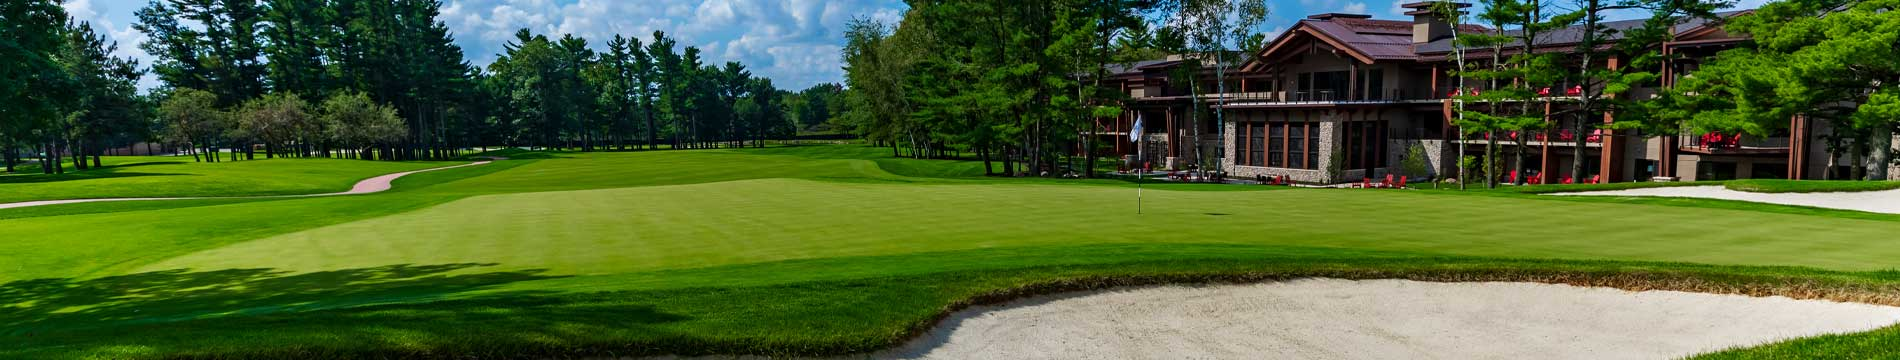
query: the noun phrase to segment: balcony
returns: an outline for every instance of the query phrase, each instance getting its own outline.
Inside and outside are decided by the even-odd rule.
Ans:
[[[1222,99],[1227,107],[1258,107],[1316,105],[1388,104],[1415,102],[1432,102],[1441,99],[1432,94],[1394,89],[1372,94],[1361,94],[1357,97],[1348,97],[1345,91],[1329,89],[1297,91],[1247,92],[1206,95],[1210,99]]]
[[[1574,145],[1578,137],[1574,131],[1569,129],[1560,129],[1547,132],[1534,132],[1526,134],[1514,131],[1508,132],[1499,132],[1497,141],[1501,144],[1515,144],[1522,136],[1527,146],[1567,146]],[[1600,147],[1603,139],[1603,132],[1600,128],[1582,137],[1586,147]],[[1453,142],[1460,142],[1479,145],[1488,144],[1490,140],[1487,133],[1476,134],[1465,140]]]
[[[1791,140],[1785,136],[1760,137],[1741,134],[1725,134],[1718,132],[1713,132],[1698,135],[1687,134],[1679,136],[1679,151],[1692,153],[1718,155],[1729,154],[1736,155],[1759,154],[1785,154],[1791,150]]]

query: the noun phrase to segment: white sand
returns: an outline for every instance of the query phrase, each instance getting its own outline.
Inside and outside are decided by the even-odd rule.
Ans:
[[[1366,359],[1538,359],[1561,358],[1616,359],[1661,359],[1820,334],[1865,331],[1900,322],[1900,308],[1864,304],[1662,291],[1632,292],[1615,289],[1528,283],[1440,283],[1394,280],[1353,281],[1330,279],[1310,279],[1277,283],[1196,287],[1166,286],[1043,297],[997,306],[975,308],[955,314],[924,338],[874,358],[981,359]]]
[[[1621,190],[1560,193],[1547,194],[1562,196],[1637,196],[1703,198],[1733,200],[1788,205],[1804,206],[1883,213],[1900,214],[1900,190],[1856,192],[1802,193],[1763,193],[1736,191],[1718,185],[1711,186],[1662,187]]]
[[[407,175],[424,172],[488,164],[493,161],[485,160],[466,164],[387,174],[363,180],[354,184],[351,190],[341,192],[317,194],[263,196],[215,197],[181,197],[159,198],[109,198],[50,200],[7,203],[0,203],[0,209],[20,208],[27,207],[63,204],[126,201],[142,201],[235,198],[280,198],[313,197],[365,194],[386,191],[390,189],[394,180]],[[505,158],[490,158],[496,160],[505,160]]]

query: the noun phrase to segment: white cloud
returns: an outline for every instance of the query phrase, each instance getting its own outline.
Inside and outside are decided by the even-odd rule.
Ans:
[[[136,59],[142,68],[149,68],[153,61],[153,57],[137,46],[148,38],[145,34],[134,29],[131,21],[115,21],[115,15],[123,15],[122,19],[129,19],[136,7],[126,8],[125,3],[101,3],[90,0],[74,0],[61,5],[73,20],[86,23],[97,33],[107,38],[108,42],[116,42],[117,46],[111,55],[122,58]],[[159,86],[158,81],[154,75],[147,74],[140,79],[139,86],[145,90]]]
[[[1367,14],[1367,5],[1362,2],[1353,2],[1355,3],[1350,3],[1341,9],[1341,12],[1345,13],[1354,14]]]

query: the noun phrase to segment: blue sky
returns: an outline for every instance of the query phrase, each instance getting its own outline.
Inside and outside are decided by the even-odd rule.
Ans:
[[[572,33],[599,47],[616,33],[648,39],[654,30],[664,30],[685,45],[699,46],[709,62],[741,61],[757,76],[771,77],[779,87],[797,90],[821,82],[842,82],[840,51],[845,23],[856,16],[894,23],[907,7],[901,0],[445,0],[440,19],[449,26],[474,64],[486,66],[519,28],[527,28],[537,33]],[[96,30],[119,42],[118,55],[140,59],[142,64],[151,64],[150,56],[136,47],[146,36],[132,28],[135,12],[146,4],[146,0],[68,0],[64,6],[75,19],[91,22]],[[1382,19],[1409,19],[1397,5],[1413,0],[1270,0],[1271,17],[1259,30],[1276,34],[1307,15],[1326,12],[1363,13]],[[157,84],[149,74],[141,86],[149,89]],[[1746,9],[1767,0],[1743,0]]]

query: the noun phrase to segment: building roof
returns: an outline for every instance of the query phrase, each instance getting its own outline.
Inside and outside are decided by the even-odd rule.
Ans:
[[[1357,18],[1334,18],[1330,20],[1302,20],[1301,23],[1321,35],[1338,42],[1349,50],[1374,60],[1408,60],[1417,58],[1412,48],[1412,23],[1407,21],[1376,20]]]
[[[1122,64],[1108,64],[1105,69],[1111,74],[1115,75],[1139,73],[1145,69],[1152,68],[1158,66],[1167,66],[1181,61],[1179,60],[1158,59],[1154,60],[1148,60]]]
[[[1584,26],[1576,25],[1560,29],[1556,29],[1539,36],[1536,47],[1547,47],[1579,44],[1584,36]],[[1617,31],[1611,33],[1607,38],[1602,40],[1607,43],[1618,41],[1622,39],[1625,32],[1643,26],[1647,19],[1612,21],[1600,23],[1600,25]],[[1419,54],[1441,54],[1451,52],[1451,39],[1440,39],[1426,44],[1419,44],[1415,51]],[[1676,26],[1674,30],[1679,33],[1688,31],[1710,25],[1708,20],[1697,18]],[[1721,18],[1730,18],[1737,15],[1749,12],[1748,10],[1717,13]],[[1502,33],[1509,36],[1519,34],[1521,30],[1507,30]],[[1522,45],[1516,42],[1504,45],[1507,47],[1516,47]]]

